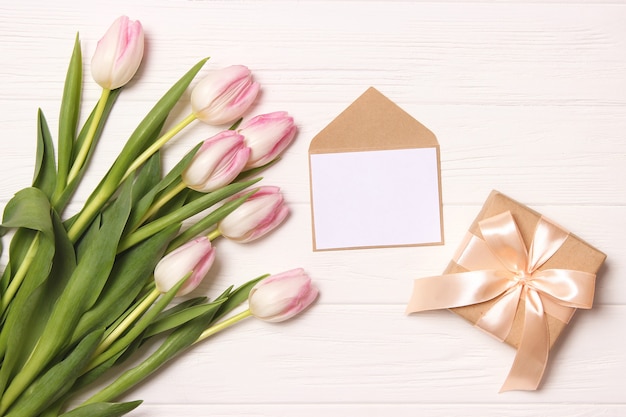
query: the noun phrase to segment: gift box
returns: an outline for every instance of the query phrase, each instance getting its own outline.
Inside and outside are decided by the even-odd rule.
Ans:
[[[539,386],[548,358],[549,351],[577,309],[582,308],[589,309],[592,305],[597,272],[605,260],[606,255],[535,211],[494,190],[488,198],[450,263],[441,276],[419,278],[414,281],[413,292],[407,308],[407,313],[447,308],[496,338],[516,348],[516,357],[501,391],[516,390],[535,390]]]

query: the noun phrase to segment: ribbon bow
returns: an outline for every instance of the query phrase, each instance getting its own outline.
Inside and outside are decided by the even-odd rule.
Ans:
[[[518,306],[523,301],[524,320],[521,338],[513,364],[501,391],[516,390],[535,390],[539,385],[547,363],[550,346],[550,338],[546,313],[564,322],[568,322],[576,308],[592,308],[595,284],[595,274],[576,270],[558,269],[538,269],[557,252],[569,234],[542,217],[537,224],[529,251],[526,247],[511,213],[507,211],[478,223],[482,238],[471,235],[467,244],[454,261],[469,271],[416,279],[412,295],[407,308],[407,313],[472,305],[491,300],[496,300],[475,325],[502,341],[506,339],[511,331]]]

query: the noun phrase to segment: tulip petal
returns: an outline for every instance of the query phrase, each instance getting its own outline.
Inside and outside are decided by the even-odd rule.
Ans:
[[[212,265],[214,258],[214,249],[212,248],[211,241],[206,237],[200,237],[186,243],[163,257],[154,270],[154,276],[156,288],[163,293],[167,292],[183,278],[186,274],[191,274],[187,281],[183,286],[177,295],[184,295],[197,287]]]
[[[253,195],[243,204],[232,213],[222,220],[218,226],[222,235],[228,238],[242,243],[249,242],[267,233],[278,225],[288,215],[288,209],[284,204],[284,200],[277,187],[260,187],[258,191]]]
[[[241,117],[254,101],[260,88],[259,84],[252,81],[251,71],[243,65],[234,65],[222,69],[209,72],[197,85],[193,90],[191,96],[191,102],[192,110],[198,119],[208,124],[219,125],[231,122]]]
[[[288,145],[293,141],[297,129],[293,122],[293,118],[283,111],[272,112],[254,117],[240,127],[239,131],[245,138],[246,144],[253,150],[246,168],[255,168],[269,163],[285,150]]]
[[[211,249],[202,257],[194,267],[193,271],[191,275],[183,285],[178,292],[177,295],[178,296],[186,295],[198,287],[200,283],[204,280],[210,269],[213,264],[215,257],[215,249]]]
[[[277,211],[273,211],[270,216],[266,217],[263,222],[259,223],[255,229],[247,235],[243,243],[247,243],[260,238],[274,229],[285,220],[288,215],[290,211],[287,206],[281,206]]]
[[[190,188],[202,192],[214,191],[230,183],[242,171],[249,156],[250,150],[246,147],[242,136],[231,130],[227,130],[207,139],[199,149],[186,169],[182,172],[182,181]]]
[[[308,307],[318,296],[318,289],[312,285],[311,279],[306,274],[303,269],[299,268],[276,275],[270,277],[260,282],[250,291],[249,298],[249,307],[252,314],[256,317],[269,322],[278,322],[286,320],[296,315]]]
[[[140,21],[131,21],[125,16],[121,16],[113,23],[98,43],[91,62],[92,77],[102,88],[111,90],[116,89],[126,84],[135,74],[143,58],[144,46],[144,33]]]
[[[250,153],[250,149],[246,147],[239,149],[234,149],[223,159],[221,164],[215,169],[212,176],[205,184],[202,191],[207,192],[214,191],[224,186],[229,184],[240,174],[249,158]]]

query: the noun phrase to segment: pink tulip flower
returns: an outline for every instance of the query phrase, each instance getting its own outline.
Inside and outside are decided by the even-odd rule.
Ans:
[[[215,255],[215,249],[212,247],[211,242],[207,237],[203,236],[190,241],[171,252],[162,258],[157,265],[154,272],[155,285],[158,290],[163,293],[168,291],[173,287],[185,276],[190,273],[192,273],[180,289],[176,296],[181,296],[187,294],[196,288],[206,276],[214,261]]]
[[[129,82],[136,72],[142,60],[144,49],[144,33],[140,21],[131,21],[127,16],[120,16],[111,26],[98,43],[91,62],[91,72],[94,80],[104,89],[112,90],[120,87]]]
[[[202,192],[209,192],[214,191],[232,182],[242,170],[247,162],[250,154],[250,149],[245,145],[243,136],[232,130],[226,130],[206,140],[198,150],[187,167],[182,174],[182,181],[190,188]]]
[[[279,188],[270,186],[262,186],[240,206],[219,222],[218,229],[222,235],[236,242],[244,243],[252,241],[259,238],[274,229],[285,219],[289,212]],[[247,192],[236,194],[235,198]]]
[[[280,322],[288,319],[298,314],[308,307],[318,297],[318,289],[313,285],[309,276],[305,273],[303,269],[294,269],[292,270],[271,276],[257,283],[251,290],[248,297],[249,309],[252,315],[265,321],[274,322]]]
[[[191,95],[191,107],[196,118],[210,125],[220,125],[234,121],[241,117],[254,101],[260,88],[259,83],[253,82],[251,72],[247,67],[240,65],[236,65],[209,72],[194,88]]]
[[[278,156],[294,139],[296,132],[296,128],[292,117],[286,112],[280,111],[254,117],[240,127],[239,131],[245,138],[247,146],[251,148],[251,156],[245,168],[253,168],[262,166],[270,162]]]

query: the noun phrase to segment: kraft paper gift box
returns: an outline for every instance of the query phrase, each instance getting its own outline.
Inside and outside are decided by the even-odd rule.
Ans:
[[[548,357],[548,352],[564,329],[577,308],[591,308],[596,274],[605,260],[606,255],[577,236],[566,231],[537,212],[497,191],[493,191],[470,227],[454,258],[441,276],[415,279],[413,293],[407,309],[407,313],[443,308],[447,308],[492,335],[517,349],[515,362],[501,390],[536,390],[543,375]],[[529,251],[527,258],[539,257],[539,253],[543,250],[545,254],[532,274],[507,272],[508,280],[499,281],[506,290],[492,298],[485,296],[486,301],[476,302],[468,301],[471,292],[489,291],[489,285],[494,285],[496,279],[487,282],[487,272],[488,268],[499,269],[484,258],[491,258],[499,250],[484,244],[486,240],[500,244],[499,256],[513,258],[519,263],[527,262],[512,254],[512,247],[502,243],[500,233],[515,226],[518,230],[525,247],[518,248],[518,252]],[[502,306],[507,304],[506,297],[511,298],[513,308],[510,322],[497,316],[507,312]],[[482,279],[486,280],[479,289],[477,282]],[[533,330],[526,333],[526,321]],[[500,270],[504,270],[501,261],[497,259]],[[561,279],[567,273],[569,282]],[[555,287],[544,291],[546,285]],[[537,321],[541,315],[542,323]],[[517,304],[514,297],[519,297]]]

